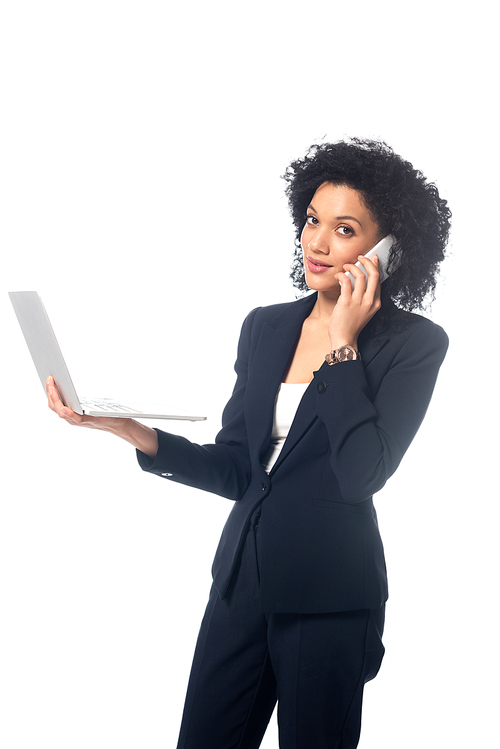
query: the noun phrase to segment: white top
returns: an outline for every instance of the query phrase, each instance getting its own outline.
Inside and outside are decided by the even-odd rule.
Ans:
[[[281,383],[278,393],[276,397],[273,421],[271,440],[269,447],[262,464],[267,473],[269,473],[277,459],[282,449],[300,402],[307,388],[310,383]]]

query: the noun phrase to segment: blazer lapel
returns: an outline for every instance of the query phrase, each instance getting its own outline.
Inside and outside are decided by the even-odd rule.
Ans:
[[[251,452],[256,453],[259,458],[264,446],[267,447],[271,435],[275,402],[277,393],[294,351],[305,319],[310,313],[316,300],[316,293],[289,304],[276,318],[263,324],[253,360],[250,366],[245,399],[246,408],[248,439]]]
[[[315,406],[316,398],[314,379],[309,385],[302,398],[293,421],[281,452],[270,473],[273,474],[298,442],[306,433],[316,420]],[[374,338],[362,337],[359,346],[364,368],[368,367],[378,353],[385,345],[389,339],[387,335]]]
[[[315,411],[315,398],[316,398],[314,381],[312,381],[306,390],[301,400],[283,447],[270,473],[273,474],[297,443],[301,439],[316,420],[317,418]]]
[[[364,368],[368,367],[374,358],[381,350],[385,346],[389,339],[389,337],[384,335],[376,338],[371,338],[361,339],[359,343],[359,348]]]

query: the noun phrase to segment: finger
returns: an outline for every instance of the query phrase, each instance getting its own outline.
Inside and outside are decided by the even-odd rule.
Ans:
[[[367,258],[363,258],[365,262],[363,265],[366,269],[368,276],[367,284],[364,299],[370,306],[370,307],[376,311],[381,307],[381,283],[379,269],[378,267],[379,263],[378,255],[374,255],[371,259]]]
[[[377,287],[380,286],[379,260],[377,255],[373,255],[371,259],[365,256],[359,258],[360,261],[365,269],[368,276],[367,283],[367,290],[375,294]]]
[[[348,272],[351,273],[354,278],[354,288],[352,289],[353,293],[358,296],[364,293],[366,288],[367,278],[365,272],[356,265],[352,263],[347,263],[343,266],[347,273]]]
[[[49,408],[54,411],[56,411],[56,402],[59,398],[54,382],[53,377],[49,376],[46,382],[46,390]]]
[[[93,426],[102,421],[100,418],[82,414],[82,415],[75,412],[70,408],[64,405],[61,399],[53,378],[51,376],[47,378],[46,385],[49,407],[61,418],[71,425],[84,426]]]
[[[59,412],[64,405],[61,400],[58,392],[56,387],[50,384],[47,389],[47,394],[48,398],[49,406],[53,411]]]
[[[51,405],[52,410],[56,412],[61,418],[66,418],[68,409],[66,409],[60,398],[56,388],[51,386],[50,385],[49,389],[49,407]]]
[[[66,407],[63,407],[60,413],[60,417],[64,419],[68,424],[79,426],[83,424],[86,425],[86,422],[93,419],[93,417],[81,415],[74,412],[70,409]]]
[[[47,380],[46,386],[49,408],[62,418],[66,419],[70,418],[71,419],[76,415],[73,411],[65,406],[61,399],[53,378],[50,376]]]
[[[335,278],[338,280],[341,287],[341,297],[349,299],[352,294],[352,287],[350,278],[343,272],[338,272],[340,273],[335,274]]]
[[[59,401],[62,405],[60,407],[56,408],[56,412],[60,418],[64,420],[68,423],[74,425],[80,425],[86,420],[92,419],[92,417],[86,416],[81,415],[76,413],[70,408],[65,406]]]

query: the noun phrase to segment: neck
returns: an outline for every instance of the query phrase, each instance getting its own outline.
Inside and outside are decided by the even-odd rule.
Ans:
[[[310,315],[321,321],[329,322],[334,309],[338,300],[340,293],[340,285],[338,292],[323,292],[319,291],[316,302]]]

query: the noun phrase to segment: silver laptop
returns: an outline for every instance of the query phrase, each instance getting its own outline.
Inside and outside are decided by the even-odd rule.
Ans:
[[[39,295],[34,291],[9,292],[10,298],[44,389],[45,390],[47,376],[52,375],[64,404],[77,413],[98,416],[128,417],[198,421],[205,420],[206,416],[195,416],[179,410],[161,406],[125,405],[108,398],[79,398],[75,389],[46,311]]]

